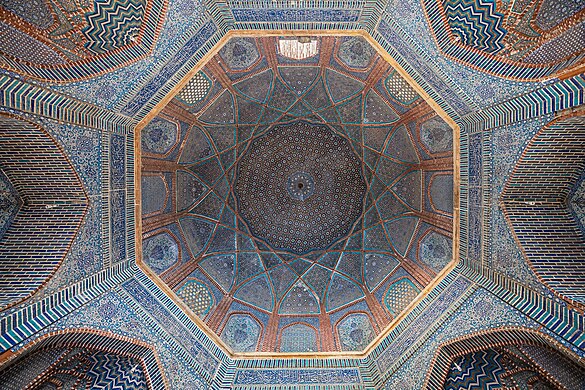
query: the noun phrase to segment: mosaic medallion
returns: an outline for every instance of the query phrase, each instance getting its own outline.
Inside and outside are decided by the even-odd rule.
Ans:
[[[359,314],[353,314],[348,316],[339,323],[338,327],[339,337],[343,350],[360,350],[365,348],[374,337],[374,331],[370,321],[365,314],[357,313]]]
[[[324,249],[348,233],[354,223],[361,213],[366,186],[362,177],[360,160],[352,150],[348,141],[337,135],[326,126],[309,124],[305,122],[296,122],[288,125],[277,126],[253,142],[248,152],[241,160],[235,187],[240,213],[248,223],[254,235],[266,241],[276,248],[298,253],[305,253],[313,250]]]
[[[238,70],[245,69],[254,63],[259,58],[259,54],[253,40],[248,38],[237,38],[229,41],[220,51],[220,55],[231,69]]]
[[[222,333],[222,337],[233,350],[239,352],[245,352],[254,351],[258,342],[260,331],[260,327],[257,322],[249,315],[237,314],[230,317]]]
[[[176,262],[178,258],[179,252],[178,246],[174,238],[169,233],[161,233],[144,240],[143,249],[143,254],[144,260],[152,269],[164,271],[169,268],[172,264]]]
[[[341,44],[339,50],[339,56],[344,63],[350,67],[355,68],[363,68],[367,67],[371,60],[373,52],[373,48],[361,37],[351,37]]]
[[[310,197],[314,192],[314,181],[311,175],[303,172],[299,172],[294,174],[289,177],[287,185],[287,189],[290,196],[294,199],[303,201]]]
[[[173,146],[176,142],[178,134],[178,128],[177,124],[162,118],[154,118],[142,131],[141,144],[144,151],[148,153],[163,154],[167,153]]]

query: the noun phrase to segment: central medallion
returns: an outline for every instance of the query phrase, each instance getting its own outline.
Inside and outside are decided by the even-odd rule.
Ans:
[[[289,177],[287,187],[289,195],[294,199],[303,201],[309,198],[314,192],[314,181],[311,175],[307,173],[301,172],[297,172]]]
[[[326,126],[300,122],[276,126],[252,142],[249,149],[239,163],[235,187],[239,213],[246,221],[252,233],[275,248],[299,254],[325,249],[341,238],[347,235],[362,212],[366,187],[362,174],[361,163],[347,139],[339,135]]]

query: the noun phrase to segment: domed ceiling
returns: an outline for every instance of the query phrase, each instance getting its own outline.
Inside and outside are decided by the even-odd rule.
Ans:
[[[452,260],[453,212],[453,131],[398,73],[360,36],[338,37],[292,37],[231,38],[141,132],[143,263],[182,300],[184,310],[201,318],[234,352],[307,352],[362,351],[398,317]]]

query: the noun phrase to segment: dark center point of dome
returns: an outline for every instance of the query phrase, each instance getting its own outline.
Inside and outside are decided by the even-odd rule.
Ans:
[[[347,235],[362,211],[366,187],[362,174],[361,162],[352,149],[348,140],[324,125],[316,125],[300,121],[288,125],[276,126],[252,142],[249,149],[240,161],[235,186],[239,213],[246,221],[253,235],[264,240],[275,248],[299,254],[325,249],[339,239]]]
[[[303,201],[309,198],[314,192],[314,181],[311,175],[303,172],[298,172],[300,173],[295,173],[288,178],[287,189],[290,196],[294,199],[298,200]]]

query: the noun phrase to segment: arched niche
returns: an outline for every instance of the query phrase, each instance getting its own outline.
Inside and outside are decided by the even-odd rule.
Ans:
[[[508,327],[478,332],[452,340],[440,345],[432,361],[423,388],[429,390],[459,388],[471,389],[490,388],[487,384],[498,388],[515,373],[532,373],[533,379],[554,388],[580,389],[585,383],[585,361],[577,355],[549,336],[531,329],[518,327]]]
[[[527,145],[504,187],[500,200],[503,212],[519,246],[532,269],[541,281],[561,297],[578,306],[585,308],[585,237],[577,215],[571,209],[571,203],[575,190],[585,175],[585,113],[581,111],[563,116],[549,123],[537,132]]]
[[[24,389],[57,388],[61,388],[75,384],[75,388],[167,389],[168,384],[162,372],[158,356],[152,347],[143,342],[114,334],[91,329],[77,329],[48,334],[34,341],[9,357],[0,367],[0,389]]]
[[[0,114],[0,168],[4,187],[11,190],[1,194],[12,215],[0,231],[0,311],[14,305],[30,296],[47,282],[61,264],[73,240],[86,213],[88,205],[88,198],[78,175],[67,157],[54,139],[42,128],[36,124],[12,115]]]

